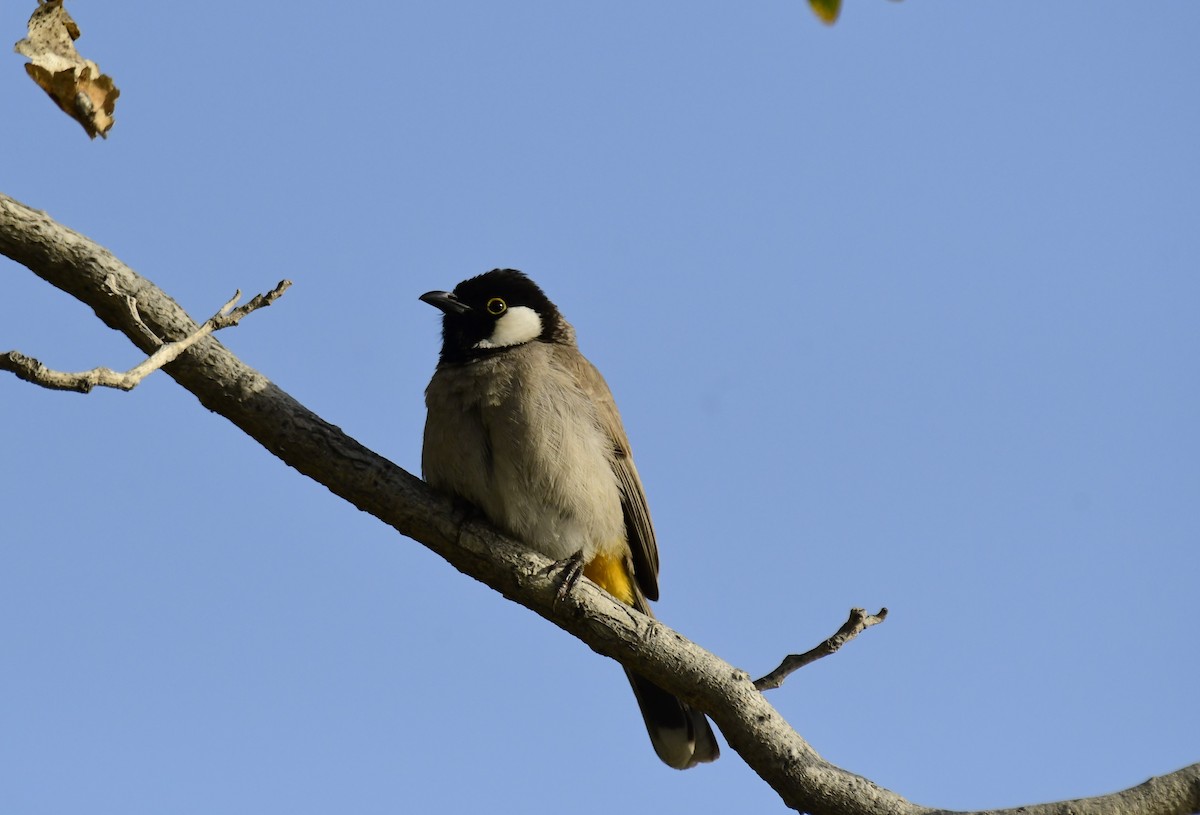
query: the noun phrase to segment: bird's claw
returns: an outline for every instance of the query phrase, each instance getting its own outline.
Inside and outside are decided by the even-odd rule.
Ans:
[[[551,570],[559,572],[558,580],[559,584],[556,594],[556,602],[563,602],[573,589],[583,575],[584,569],[584,564],[583,549],[551,565]]]

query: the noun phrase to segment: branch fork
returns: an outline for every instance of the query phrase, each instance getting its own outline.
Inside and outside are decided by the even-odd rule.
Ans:
[[[146,325],[139,314],[136,298],[119,292],[114,277],[110,275],[105,282],[114,295],[123,297],[132,319],[147,339],[159,347],[147,359],[125,372],[118,372],[101,365],[84,372],[63,372],[50,369],[38,360],[15,350],[0,355],[0,370],[9,370],[21,379],[49,389],[88,393],[96,387],[107,387],[127,391],[131,390],[152,373],[175,360],[198,342],[216,331],[236,325],[248,314],[272,304],[291,286],[291,282],[285,279],[267,293],[257,295],[244,305],[234,308],[242,295],[240,289],[211,317],[185,338],[174,342],[165,342]]]

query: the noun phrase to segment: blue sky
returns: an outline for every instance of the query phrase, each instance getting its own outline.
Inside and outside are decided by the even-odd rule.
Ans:
[[[237,355],[331,422],[407,469],[418,469],[424,389],[438,351],[438,315],[416,296],[500,265],[527,270],[563,309],[621,404],[660,536],[663,621],[756,676],[833,632],[851,606],[890,607],[889,621],[771,693],[771,700],[823,756],[923,804],[954,808],[1007,806],[1108,792],[1200,760],[1199,650],[1193,625],[1200,532],[1200,320],[1198,3],[849,1],[837,27],[821,27],[803,2],[235,4],[74,4],[82,51],[115,77],[122,93],[110,139],[93,144],[26,79],[15,54],[1,75],[0,188],[100,242],[204,320],[233,293],[296,282],[280,303],[219,336]],[[718,764],[675,774],[654,759],[620,669],[282,465],[163,375],[130,392],[69,396],[0,378],[1,451],[0,670],[0,811],[18,813],[469,812],[778,811],[783,805],[729,749]],[[79,303],[1,259],[0,350],[18,349],[60,369],[133,366],[140,355]],[[9,8],[8,42],[21,38],[27,10]]]

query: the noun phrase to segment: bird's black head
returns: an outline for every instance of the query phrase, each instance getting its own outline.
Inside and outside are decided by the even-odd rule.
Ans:
[[[550,342],[563,340],[570,332],[557,309],[536,284],[520,271],[509,269],[497,269],[459,283],[452,292],[430,291],[419,298],[444,312],[442,361],[460,362],[478,358],[533,341]]]

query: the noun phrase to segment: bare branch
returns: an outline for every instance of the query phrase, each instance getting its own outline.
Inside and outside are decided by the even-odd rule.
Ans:
[[[802,654],[793,654],[786,657],[778,667],[768,674],[754,682],[755,687],[761,691],[779,688],[791,673],[819,659],[835,652],[868,627],[881,623],[886,619],[889,610],[882,608],[876,615],[870,615],[862,608],[852,608],[848,619],[837,632],[817,646]]]
[[[9,370],[21,379],[51,389],[88,393],[97,386],[130,391],[151,373],[172,362],[199,341],[218,330],[236,325],[244,317],[255,310],[271,305],[292,283],[285,279],[268,293],[258,295],[246,304],[236,309],[232,308],[241,296],[240,290],[212,317],[185,338],[175,342],[164,343],[147,327],[138,314],[135,297],[125,295],[123,298],[138,329],[144,337],[160,343],[158,349],[140,364],[123,373],[102,366],[78,373],[59,372],[48,368],[38,360],[14,350],[0,356],[0,370]],[[104,282],[112,289],[113,276],[109,275]]]
[[[862,777],[828,763],[784,720],[743,672],[651,618],[630,610],[585,579],[561,602],[556,602],[558,584],[548,559],[465,516],[449,499],[324,421],[230,353],[213,337],[206,337],[163,369],[211,410],[227,418],[281,460],[443,557],[454,567],[530,609],[586,643],[591,649],[617,660],[711,715],[732,748],[793,808],[818,815],[931,815],[937,811],[914,804]],[[104,281],[111,274],[114,290],[136,298],[146,329],[170,342],[185,338],[198,328],[172,299],[99,246],[40,213],[0,194],[0,252],[93,308],[99,318],[149,352],[154,347],[122,298],[114,298]],[[999,811],[995,815],[1178,815],[1200,811],[1200,763],[1113,795]]]
[[[234,305],[241,296],[240,289],[225,305],[218,314],[208,320],[213,326],[214,331],[237,325],[241,319],[256,310],[269,306],[277,300],[292,284],[291,280],[284,279],[279,282],[276,287],[264,294],[257,295],[247,303],[234,309]]]

